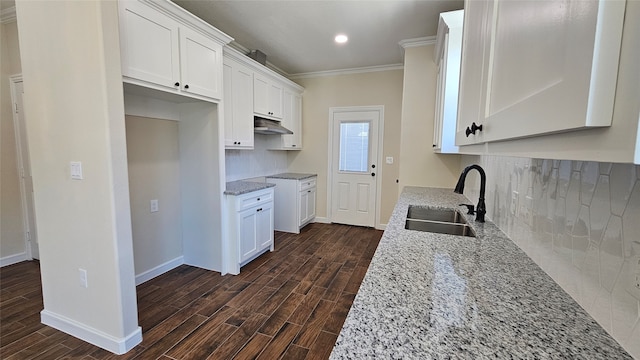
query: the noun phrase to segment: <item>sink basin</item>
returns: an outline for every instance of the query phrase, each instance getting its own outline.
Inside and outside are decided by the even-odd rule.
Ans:
[[[405,228],[409,230],[415,230],[420,231],[437,233],[471,237],[475,237],[475,233],[468,225],[457,223],[432,221],[411,219],[407,219],[406,222]]]
[[[467,224],[466,220],[462,213],[456,210],[450,209],[434,209],[425,207],[417,206],[412,206],[410,205],[408,209],[407,219],[413,219],[433,221],[452,223],[461,224]]]

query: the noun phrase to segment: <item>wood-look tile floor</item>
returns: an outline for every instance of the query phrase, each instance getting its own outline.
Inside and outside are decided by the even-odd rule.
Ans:
[[[118,356],[40,323],[40,312],[43,308],[39,264],[36,260],[0,268],[0,359],[229,359],[324,359],[328,358],[383,232],[359,227],[331,224],[310,224],[299,235],[276,232],[274,252],[265,254],[243,267],[240,275],[231,276],[183,265],[137,287],[139,323],[143,330],[143,342],[127,353]]]

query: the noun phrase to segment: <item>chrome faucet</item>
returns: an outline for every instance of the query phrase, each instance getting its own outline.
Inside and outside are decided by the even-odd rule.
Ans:
[[[462,173],[454,190],[454,192],[459,194],[463,194],[466,177],[468,172],[473,169],[477,170],[480,174],[481,178],[481,183],[479,199],[475,212],[476,216],[476,221],[481,222],[485,222],[484,217],[486,213],[486,208],[484,199],[485,195],[486,180],[486,176],[484,170],[478,165],[473,164],[469,166],[464,169]],[[466,205],[469,210],[468,214],[474,214],[473,205]]]

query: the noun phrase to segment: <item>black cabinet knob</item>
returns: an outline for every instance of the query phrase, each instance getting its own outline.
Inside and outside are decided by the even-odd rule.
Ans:
[[[185,85],[184,87],[185,89],[189,89],[189,85]]]
[[[177,87],[180,85],[179,82],[175,82],[177,83],[173,84]]]
[[[375,173],[371,173],[371,176],[374,177],[375,177]]]
[[[257,198],[257,201],[260,201],[260,198]]]

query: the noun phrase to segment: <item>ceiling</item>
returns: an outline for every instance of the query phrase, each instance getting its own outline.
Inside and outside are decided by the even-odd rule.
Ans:
[[[267,61],[287,75],[295,75],[369,67],[399,65],[403,62],[402,52],[399,41],[436,35],[439,13],[463,8],[464,0],[175,0],[176,3],[235,39],[235,43],[246,49],[258,49],[267,55]],[[339,33],[345,33],[350,39],[346,44],[336,44],[333,39]],[[14,0],[0,0],[0,10],[16,5]]]
[[[236,43],[247,49],[258,49],[267,55],[267,61],[288,75],[294,75],[368,67],[396,65],[402,64],[403,58],[399,41],[436,35],[439,13],[463,8],[463,0],[254,0],[174,0],[177,4],[234,38]],[[345,33],[350,39],[346,44],[335,44],[334,37],[339,33]]]

